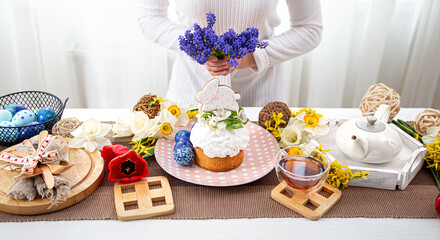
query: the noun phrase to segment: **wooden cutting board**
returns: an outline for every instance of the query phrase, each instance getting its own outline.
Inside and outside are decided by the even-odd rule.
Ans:
[[[104,176],[104,162],[98,150],[91,153],[83,149],[69,149],[69,162],[75,165],[70,168],[70,169],[60,174],[70,181],[71,192],[66,196],[66,201],[48,209],[51,203],[48,199],[36,199],[32,201],[22,200],[15,200],[6,196],[6,194],[14,182],[13,177],[19,174],[17,172],[0,169],[0,211],[13,214],[24,215],[34,215],[47,213],[57,211],[63,209],[79,202],[87,197],[96,190],[102,181]],[[4,150],[6,151],[15,150],[16,145]]]

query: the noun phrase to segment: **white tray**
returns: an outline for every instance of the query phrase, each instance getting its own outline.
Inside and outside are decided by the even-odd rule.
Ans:
[[[389,125],[398,131],[401,137],[403,144],[402,150],[396,158],[388,162],[380,164],[371,164],[365,163],[352,159],[340,151],[335,142],[335,138],[336,132],[340,125],[347,120],[337,120],[335,124],[330,128],[330,132],[325,136],[315,139],[322,144],[323,148],[330,149],[329,156],[332,160],[337,159],[340,164],[346,164],[353,172],[362,171],[368,171],[372,172],[366,177],[369,179],[355,179],[349,182],[349,186],[367,187],[392,190],[399,189],[404,190],[409,184],[423,166],[426,149],[422,144],[410,136],[402,130],[393,124]]]

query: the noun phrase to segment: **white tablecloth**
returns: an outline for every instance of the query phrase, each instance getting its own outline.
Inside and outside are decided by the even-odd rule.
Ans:
[[[141,220],[125,222],[111,220],[99,221],[70,221],[46,222],[0,223],[0,239],[59,239],[124,239],[179,239],[183,240],[208,239],[313,239],[321,238],[332,239],[432,239],[440,240],[440,219],[391,219],[361,218],[323,218],[315,222],[304,218],[264,218],[260,219],[199,220]],[[66,109],[63,118],[75,117],[82,121],[88,118],[95,118],[102,121],[115,121],[117,117],[126,117],[129,109]],[[316,110],[327,118],[338,118],[342,119],[360,117],[362,113],[357,109],[333,109],[327,108]],[[424,109],[418,108],[402,109],[396,118],[406,120],[411,120]],[[246,108],[247,116],[253,121],[258,119],[259,108]],[[434,208],[434,198],[433,200],[433,212]]]

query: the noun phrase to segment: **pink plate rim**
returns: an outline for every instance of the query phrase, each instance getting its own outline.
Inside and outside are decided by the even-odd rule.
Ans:
[[[237,186],[247,184],[255,181],[265,176],[273,170],[275,166],[274,161],[275,154],[279,149],[278,143],[271,133],[256,124],[249,122],[245,127],[249,129],[250,140],[245,151],[245,156],[241,165],[236,169],[226,172],[213,172],[202,168],[193,162],[188,166],[183,166],[174,161],[173,156],[174,140],[169,140],[165,138],[160,138],[157,142],[155,149],[155,158],[160,167],[169,174],[183,181],[203,186],[222,187]],[[185,127],[180,128],[180,130],[190,130],[195,121],[194,119]],[[228,181],[221,181],[218,179],[223,179]]]

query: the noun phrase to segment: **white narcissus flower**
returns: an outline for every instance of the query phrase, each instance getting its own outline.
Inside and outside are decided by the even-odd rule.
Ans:
[[[151,119],[148,116],[148,115],[143,112],[139,111],[135,111],[130,114],[130,129],[134,136],[132,140],[135,141],[148,137],[153,137],[159,130],[159,125],[158,120],[157,118]]]
[[[155,138],[159,138],[163,136],[164,137],[171,140],[174,139],[175,136],[178,130],[176,126],[177,119],[168,111],[164,110],[163,110],[159,112],[158,116],[155,117],[158,123],[157,127],[158,129],[152,137]]]
[[[279,144],[282,148],[293,145],[298,145],[310,142],[308,136],[310,133],[303,131],[296,126],[294,125],[288,125],[287,127],[283,129],[281,134],[280,136],[281,138]]]
[[[297,115],[293,124],[294,125],[300,129],[308,132],[312,134],[313,135],[326,135],[329,131],[328,120],[324,119],[322,115],[318,114],[307,114],[303,112]]]
[[[431,144],[432,143],[437,140],[440,140],[440,126],[438,127],[431,127],[427,129],[426,134],[426,135],[422,137],[422,139],[425,145]]]
[[[160,104],[160,108],[163,112],[163,110],[167,110],[177,119],[176,121],[176,125],[179,126],[185,126],[187,125],[189,121],[189,117],[187,113],[190,109],[190,105],[185,105],[181,103],[175,102],[171,100],[166,100],[168,101],[162,102]]]
[[[87,151],[92,152],[96,150],[94,149],[102,150],[103,147],[107,145],[111,145],[111,141],[105,137],[112,128],[111,124],[103,124],[95,119],[87,119],[82,125],[71,133],[75,137],[68,143],[69,147],[74,148],[82,148],[84,147]]]
[[[120,137],[127,137],[133,135],[133,134],[130,128],[130,123],[125,121],[120,118],[117,118],[116,122],[113,126],[112,131],[114,133],[113,137],[117,138]]]

